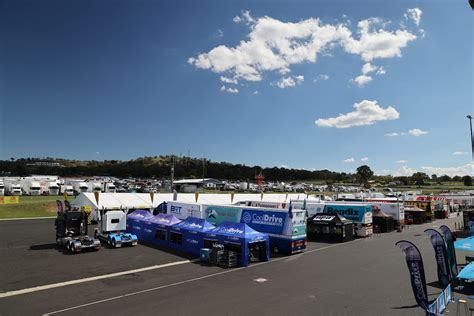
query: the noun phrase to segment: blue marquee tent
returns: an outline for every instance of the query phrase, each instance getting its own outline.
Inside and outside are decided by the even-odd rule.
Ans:
[[[204,247],[211,248],[213,243],[223,244],[225,249],[237,252],[237,260],[239,266],[248,266],[250,262],[250,257],[258,257],[258,261],[268,261],[270,257],[269,235],[258,232],[244,223],[224,222],[217,227],[206,232],[203,237]]]
[[[168,246],[168,228],[173,225],[182,222],[172,214],[159,214],[143,222],[144,228],[144,234],[143,239],[147,242],[162,246]]]
[[[137,236],[140,241],[143,237],[144,235],[144,222],[149,219],[153,217],[153,216],[149,211],[145,210],[137,210],[127,216],[127,232],[134,233],[132,234],[138,235]]]
[[[169,247],[194,255],[198,257],[200,254],[200,249],[204,247],[204,233],[216,227],[211,224],[204,219],[189,217],[187,219],[181,222],[169,227],[169,241],[170,239]]]
[[[455,242],[454,243],[455,249],[462,251],[474,251],[474,236],[472,236],[464,239],[460,239]]]

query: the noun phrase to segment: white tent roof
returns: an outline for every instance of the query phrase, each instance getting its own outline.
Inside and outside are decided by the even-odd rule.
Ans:
[[[150,193],[99,193],[99,204],[96,203],[94,193],[87,192],[79,195],[72,205],[79,207],[87,205],[97,209],[147,209],[154,208],[164,202],[173,201],[173,193],[155,193],[152,203]],[[198,196],[197,203],[202,204],[225,205],[234,204],[243,201],[253,201],[280,202],[288,202],[291,200],[303,200],[306,198],[309,200],[314,200],[317,198],[310,196],[307,198],[305,193],[294,193],[286,195],[286,193],[276,194],[263,194],[263,200],[260,193],[253,194],[239,193],[234,194],[234,198],[231,202],[231,194],[209,194],[203,193]],[[196,197],[194,193],[177,193],[177,202],[190,203],[196,203]]]

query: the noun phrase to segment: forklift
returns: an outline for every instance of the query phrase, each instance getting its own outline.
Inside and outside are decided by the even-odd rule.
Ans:
[[[55,221],[56,233],[56,241],[59,247],[64,247],[69,251],[73,253],[79,253],[83,250],[99,250],[101,247],[100,241],[93,237],[88,236],[88,216],[86,212],[82,211],[73,211],[68,201],[65,201],[65,208],[60,200],[57,200],[57,206],[58,208],[57,217]]]
[[[95,231],[95,237],[101,241],[107,243],[108,246],[115,248],[119,248],[126,245],[135,246],[138,244],[138,239],[136,235],[131,233],[126,233],[126,225],[127,217],[125,212],[121,210],[110,210],[100,209],[102,210],[97,210],[98,214],[98,227]]]

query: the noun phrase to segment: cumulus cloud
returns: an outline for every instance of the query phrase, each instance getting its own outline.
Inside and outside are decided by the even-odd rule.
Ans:
[[[384,136],[389,137],[405,136],[408,135],[416,137],[422,136],[427,134],[430,133],[417,128],[413,128],[415,129],[412,129],[407,132],[401,132],[397,133],[397,132],[388,133],[384,134]]]
[[[362,66],[361,70],[362,74],[353,79],[351,79],[351,83],[352,81],[360,87],[362,87],[369,83],[373,80],[373,77],[368,74],[376,72],[374,73],[377,75],[382,75],[386,73],[385,69],[381,66],[379,67],[374,65],[369,62],[367,62]]]
[[[344,114],[340,114],[338,117],[325,119],[317,119],[314,123],[319,127],[325,127],[348,128],[354,126],[373,125],[378,121],[393,120],[397,119],[401,116],[394,107],[390,106],[386,108],[383,108],[374,101],[364,100],[359,103],[354,104],[355,111]]]
[[[304,76],[300,75],[297,76],[282,78],[277,82],[276,83],[276,84],[279,88],[284,89],[288,87],[293,87],[297,85],[298,84],[302,84],[300,83],[304,82]]]
[[[352,157],[350,158],[348,158],[342,161],[345,163],[354,163],[355,161],[356,160]]]
[[[409,162],[406,160],[399,160],[397,161],[396,162],[396,163],[403,164],[405,164]]]
[[[422,129],[414,128],[416,129],[412,129],[408,131],[408,133],[409,135],[417,137],[428,134],[428,132],[426,131],[420,130]]]
[[[465,155],[469,153],[462,151],[461,151],[456,151],[451,154],[453,155]]]
[[[222,86],[221,86],[220,90],[224,92],[232,93],[234,94],[239,92],[239,90],[237,88],[227,87],[224,85]]]
[[[361,158],[361,161],[367,161],[370,159],[368,157],[365,157]]]
[[[406,13],[404,15],[405,19],[410,20],[412,20],[418,27],[421,21],[422,10],[418,8],[413,8],[411,9],[407,9]]]
[[[369,62],[376,59],[400,57],[402,49],[417,38],[414,34],[405,29],[387,30],[384,21],[378,18],[372,18],[360,21],[357,25],[357,31],[353,34],[348,25],[343,23],[335,24],[326,24],[317,18],[311,18],[297,22],[284,22],[268,16],[253,18],[249,11],[243,11],[241,15],[234,17],[233,21],[237,23],[245,22],[251,28],[246,40],[241,40],[237,46],[233,47],[222,45],[213,48],[209,51],[188,59],[188,63],[198,68],[225,75],[239,81],[261,81],[263,73],[272,71],[288,73],[292,65],[306,63],[315,63],[319,55],[328,55],[330,50],[340,47],[347,53],[359,55],[363,61]]]
[[[258,95],[259,93],[258,89],[257,91],[256,89],[253,93],[253,95]]]
[[[363,75],[365,75],[372,72],[376,71],[379,68],[369,63],[365,63],[362,67],[362,69],[361,70]]]
[[[225,83],[237,84],[237,80],[233,79],[234,78],[230,78],[223,76],[222,77],[221,75],[220,80]]]
[[[351,80],[356,83],[359,87],[362,87],[366,85],[367,84],[372,81],[372,76],[360,75],[355,78]]]

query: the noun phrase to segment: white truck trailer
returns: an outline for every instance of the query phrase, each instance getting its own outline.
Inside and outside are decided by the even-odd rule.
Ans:
[[[5,188],[4,183],[1,179],[0,182],[0,196],[4,196],[5,194]]]
[[[68,196],[73,196],[74,194],[73,186],[71,185],[65,185],[61,186],[61,193],[62,195],[66,194]]]
[[[38,181],[27,178],[23,179],[21,184],[22,184],[23,193],[24,195],[37,196],[41,195],[41,189],[40,182]]]
[[[102,186],[101,182],[91,181],[93,182],[88,182],[88,192],[102,192]]]
[[[5,178],[3,179],[4,185],[4,193],[5,195],[14,196],[12,195],[21,196],[22,194],[21,178],[16,178],[13,177],[9,178]]]
[[[104,188],[103,192],[106,193],[114,193],[116,192],[116,188],[114,184],[115,183],[109,182],[104,182]]]
[[[78,195],[82,193],[88,192],[89,187],[87,183],[82,181],[76,181],[78,182],[74,182],[73,187],[75,194]]]

